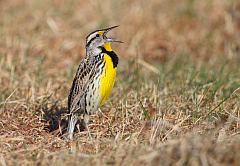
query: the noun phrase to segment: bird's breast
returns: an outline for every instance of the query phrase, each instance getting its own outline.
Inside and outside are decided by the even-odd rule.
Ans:
[[[108,97],[113,87],[115,81],[116,71],[117,68],[115,63],[112,58],[109,54],[104,53],[103,58],[103,63],[104,63],[101,74],[100,79],[100,106],[102,106]]]

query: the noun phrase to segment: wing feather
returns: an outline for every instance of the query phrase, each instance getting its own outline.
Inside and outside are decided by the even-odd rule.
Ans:
[[[78,69],[72,84],[68,98],[68,105],[69,113],[75,112],[79,110],[84,110],[85,108],[85,94],[88,83],[92,81],[90,80],[94,78],[93,77],[96,71],[96,65],[93,60],[85,59],[83,59],[79,65]]]

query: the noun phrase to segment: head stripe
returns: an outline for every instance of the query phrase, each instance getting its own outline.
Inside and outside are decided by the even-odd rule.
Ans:
[[[97,38],[96,36],[94,37],[91,39],[89,39],[91,40],[86,43],[86,47],[88,47],[91,43],[91,42]]]
[[[87,41],[86,46],[89,46],[93,40],[94,40],[98,37],[96,35],[93,37],[88,41],[88,39],[90,36],[94,34],[103,35],[104,31],[100,30],[96,30],[98,31],[95,31],[91,33],[87,36],[86,41],[86,43]]]
[[[104,31],[99,31],[97,32],[99,35],[103,35]]]

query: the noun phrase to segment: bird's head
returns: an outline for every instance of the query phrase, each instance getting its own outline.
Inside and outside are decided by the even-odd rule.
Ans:
[[[111,51],[111,43],[114,42],[123,43],[120,41],[116,40],[113,38],[107,37],[107,33],[111,30],[119,26],[114,26],[112,27],[111,27],[103,29],[97,30],[89,34],[86,39],[86,49],[89,50],[99,49],[100,47],[104,47],[106,50]]]

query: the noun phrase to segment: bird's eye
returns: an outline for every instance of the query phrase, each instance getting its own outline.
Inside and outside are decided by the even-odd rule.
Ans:
[[[96,34],[96,37],[100,37],[100,35],[98,34]]]

